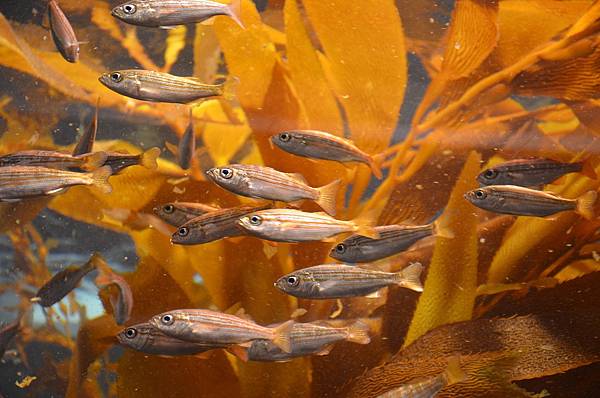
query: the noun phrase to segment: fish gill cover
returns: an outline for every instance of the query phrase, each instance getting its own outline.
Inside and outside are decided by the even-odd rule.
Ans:
[[[205,8],[194,19],[151,24],[126,17],[153,0],[111,1],[52,1],[65,16],[48,24],[46,2],[1,5],[0,21],[0,153],[4,155],[33,149],[72,153],[75,147],[106,153],[104,167],[86,173],[76,168],[51,184],[33,170],[0,168],[0,231],[7,236],[2,245],[14,254],[2,257],[0,301],[4,323],[0,328],[0,395],[8,397],[376,397],[400,387],[416,388],[435,378],[442,383],[427,396],[452,397],[586,397],[598,391],[600,308],[598,285],[600,254],[597,213],[599,108],[600,2],[589,0],[461,0],[442,2],[427,0],[271,0],[258,7],[249,0],[213,5],[208,24]],[[233,164],[267,166],[316,188],[341,178],[336,197],[336,220],[351,220],[357,231],[379,239],[373,226],[434,224],[445,232],[419,240],[409,250],[360,267],[396,273],[416,262],[423,264],[423,294],[392,283],[367,297],[320,300],[300,299],[277,290],[274,281],[303,268],[334,262],[327,254],[351,232],[317,242],[287,243],[266,242],[241,229],[238,236],[190,246],[171,243],[172,234],[185,232],[160,218],[171,202],[201,203],[216,211],[243,205],[299,208],[304,212],[321,212],[315,201],[266,202],[237,195],[212,183],[204,171]],[[201,354],[166,357],[118,347],[129,326],[144,324],[167,345],[170,339],[150,319],[168,310],[207,309],[245,319],[281,357],[294,347],[287,320],[346,328],[358,321],[369,327],[369,345],[342,341],[286,362],[252,362],[244,354],[253,341],[240,341]],[[507,215],[502,201],[480,205],[464,196],[477,193],[479,173],[515,159],[544,174],[533,158],[583,164],[547,185],[528,188],[552,193],[568,204],[546,217]],[[100,233],[77,234],[81,242],[70,267],[96,261],[114,282],[98,284],[98,300],[76,296],[97,273],[59,283],[51,259],[71,231],[61,231],[59,240],[47,231],[51,217],[65,217],[119,234],[115,241],[103,242]],[[347,139],[381,164],[385,178],[377,180],[366,163],[309,159],[271,144],[271,136],[294,130],[316,130]],[[117,272],[119,260],[105,261],[86,247],[122,251],[126,236],[135,247],[136,265],[130,272]],[[174,148],[190,123],[196,138],[189,169],[180,168],[174,155],[151,146]],[[99,120],[76,141],[72,122],[97,107]],[[76,37],[67,38],[78,59],[63,60],[60,35],[71,31],[55,24],[71,24]],[[42,286],[57,298],[70,291],[61,301],[41,311],[36,295]],[[180,90],[190,99],[208,84],[211,97],[181,105]],[[216,326],[189,319],[189,324],[203,332]],[[452,381],[450,364],[456,364],[465,376]],[[102,303],[103,314],[89,316],[95,301]],[[279,220],[281,230],[292,231],[295,225]],[[248,223],[261,223],[260,215],[248,214]],[[269,176],[259,175],[251,183],[263,182]],[[71,187],[74,175],[84,182]]]

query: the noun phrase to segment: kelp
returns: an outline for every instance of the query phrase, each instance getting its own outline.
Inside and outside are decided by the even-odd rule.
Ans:
[[[198,146],[190,170],[182,170],[168,151],[163,150],[156,170],[134,165],[109,178],[114,192],[107,196],[90,187],[75,187],[60,195],[0,206],[0,231],[7,233],[14,252],[15,283],[1,284],[1,291],[19,294],[17,309],[27,311],[32,287],[38,287],[53,274],[46,261],[56,248],[44,229],[46,217],[65,217],[117,233],[118,240],[132,242],[137,257],[134,270],[123,274],[134,295],[131,325],[172,308],[196,307],[230,311],[241,308],[260,325],[286,321],[297,308],[306,310],[301,322],[334,318],[340,325],[360,317],[371,326],[371,345],[337,344],[328,355],[294,359],[288,363],[247,363],[219,350],[206,357],[160,358],[115,347],[117,330],[105,296],[100,294],[106,314],[88,320],[85,304],[72,294],[47,312],[42,324],[30,325],[14,344],[27,367],[35,359],[23,349],[34,343],[52,344],[72,353],[50,365],[29,388],[58,380],[66,396],[178,396],[305,397],[374,396],[411,380],[441,373],[455,355],[469,376],[466,381],[444,389],[439,396],[531,396],[545,388],[555,396],[576,379],[596,370],[599,352],[593,331],[598,329],[598,220],[588,221],[569,211],[548,219],[496,215],[479,210],[462,198],[463,192],[476,187],[475,176],[488,165],[515,158],[544,157],[565,161],[589,160],[599,173],[597,76],[600,3],[589,0],[504,1],[458,0],[453,4],[428,1],[270,1],[260,12],[251,0],[241,1],[242,28],[229,18],[216,17],[213,25],[197,24],[164,31],[126,25],[110,16],[110,2],[61,0],[61,4],[83,40],[81,62],[68,65],[45,39],[40,17],[20,23],[0,15],[0,62],[7,90],[0,100],[1,154],[35,148],[71,152],[75,121],[85,119],[100,97],[98,134],[93,149],[137,154],[166,142],[176,144],[192,117]],[[266,244],[255,237],[241,237],[192,246],[171,245],[169,237],[176,230],[153,215],[153,208],[172,201],[200,202],[222,207],[251,203],[206,181],[205,169],[232,163],[258,164],[303,174],[311,186],[322,186],[340,177],[343,182],[336,201],[339,219],[369,215],[380,225],[397,223],[422,224],[438,218],[456,237],[432,237],[419,242],[408,251],[370,266],[395,272],[418,260],[425,266],[423,294],[391,286],[381,297],[316,302],[288,297],[272,287],[277,278],[296,269],[327,262],[332,242]],[[188,106],[137,101],[112,92],[96,81],[100,73],[123,67],[138,67],[194,76],[210,84],[223,76],[233,84],[233,95]],[[353,140],[361,150],[384,157],[385,180],[375,183],[367,167],[295,157],[270,146],[270,135],[297,128],[322,130]],[[571,199],[598,187],[598,181],[574,173],[544,188]],[[478,286],[496,286],[495,294],[477,295]],[[313,203],[301,203],[302,211],[319,211]],[[100,247],[104,244],[92,233],[85,236]],[[586,391],[590,383],[580,383],[575,391]],[[557,286],[536,283],[551,278]],[[502,289],[507,284],[525,289]]]

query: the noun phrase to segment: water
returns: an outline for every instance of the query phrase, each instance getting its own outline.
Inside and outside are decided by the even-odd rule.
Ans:
[[[157,170],[135,165],[108,179],[114,191],[107,195],[94,188],[77,187],[47,198],[0,204],[0,322],[7,323],[23,313],[22,330],[9,344],[0,362],[0,395],[7,397],[375,397],[401,386],[439,376],[456,360],[467,377],[443,388],[438,397],[509,397],[526,396],[593,397],[598,390],[599,326],[597,219],[586,220],[571,210],[549,218],[517,217],[480,210],[462,197],[477,186],[475,177],[484,169],[510,159],[547,158],[565,162],[586,161],[586,170],[598,169],[597,75],[599,6],[590,1],[360,1],[298,1],[242,2],[243,30],[228,17],[215,17],[212,24],[187,25],[168,30],[130,26],[109,15],[117,1],[60,1],[81,44],[80,62],[70,65],[57,52],[49,32],[45,1],[5,1],[0,4],[0,153],[52,148],[69,154],[90,123],[100,97],[96,151],[139,153],[158,146],[162,150]],[[454,239],[433,236],[419,241],[407,251],[374,263],[369,267],[395,272],[416,261],[424,264],[423,294],[395,286],[381,290],[379,297],[332,300],[295,299],[272,286],[278,278],[297,269],[334,262],[327,254],[345,235],[323,242],[269,244],[252,236],[228,238],[201,245],[171,245],[170,236],[176,229],[157,218],[152,209],[169,202],[197,202],[225,208],[255,202],[221,189],[205,177],[203,170],[232,163],[267,165],[283,172],[301,173],[314,188],[341,178],[336,218],[365,220],[380,225],[399,223],[424,224],[436,219],[454,234]],[[161,357],[121,347],[115,337],[121,329],[176,308],[203,308],[234,314],[241,308],[260,326],[284,322],[294,316],[298,322],[327,321],[340,328],[359,320],[369,326],[370,344],[337,342],[327,355],[304,356],[287,362],[246,362],[220,349],[203,358],[196,356]],[[189,122],[189,105],[137,101],[109,90],[96,80],[104,72],[131,68],[161,71],[213,83],[226,76],[233,84],[234,98],[208,99],[192,106],[197,150],[190,170],[181,170],[166,143],[177,145]],[[45,309],[28,301],[50,277],[68,266],[84,264],[97,251],[114,271],[124,276],[133,293],[133,310],[124,326],[116,326],[109,297],[116,289],[99,289],[94,270],[61,302]],[[383,160],[384,179],[376,180],[365,165],[309,159],[291,155],[269,144],[269,136],[291,129],[316,129],[352,139],[358,148]],[[598,188],[598,179],[573,172],[542,188],[571,199]],[[299,205],[303,211],[320,211],[319,205],[307,200]]]

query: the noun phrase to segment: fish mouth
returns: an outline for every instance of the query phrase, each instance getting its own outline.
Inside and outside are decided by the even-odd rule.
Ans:
[[[103,73],[103,74],[99,76],[98,81],[104,85],[108,87],[108,85],[107,83],[109,78],[109,74],[107,73]]]
[[[251,230],[252,226],[247,216],[241,218],[235,223],[239,226],[247,230]]]
[[[204,173],[210,178],[214,180],[218,172],[217,168],[213,168],[215,167],[209,169]]]

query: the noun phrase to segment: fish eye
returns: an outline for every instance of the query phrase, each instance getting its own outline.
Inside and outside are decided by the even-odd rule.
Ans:
[[[338,253],[344,253],[346,251],[346,247],[345,244],[338,244],[337,246],[336,244],[335,251]]]
[[[487,195],[484,191],[479,189],[474,192],[475,197],[478,199],[485,199]]]
[[[137,334],[137,333],[136,329],[132,328],[128,328],[125,332],[125,336],[130,339],[135,338]]]
[[[281,141],[286,142],[290,140],[291,139],[291,135],[288,133],[281,133],[279,136],[279,138]]]
[[[137,8],[134,4],[127,4],[122,7],[123,11],[127,14],[132,14],[136,12]]]
[[[295,276],[288,276],[286,280],[287,284],[291,286],[297,286],[299,282],[299,278]]]
[[[180,236],[184,237],[188,235],[189,231],[189,228],[187,227],[180,227],[177,232],[179,236]]]
[[[117,72],[114,72],[110,74],[110,76],[111,80],[118,83],[119,82],[121,82],[123,78],[121,73]]]
[[[170,213],[169,214],[174,212],[174,208],[175,209],[173,205],[169,204],[163,207],[163,209],[166,213]]]
[[[172,315],[168,314],[161,316],[161,322],[165,325],[170,325],[173,323],[174,319]]]
[[[484,177],[487,179],[495,179],[498,174],[496,170],[493,169],[489,169],[484,172]]]
[[[228,168],[224,168],[220,169],[220,175],[222,178],[229,179],[233,176],[233,170]]]
[[[260,216],[254,215],[255,216],[251,216],[249,220],[252,225],[257,225],[257,226],[261,224],[262,222],[262,218]]]

